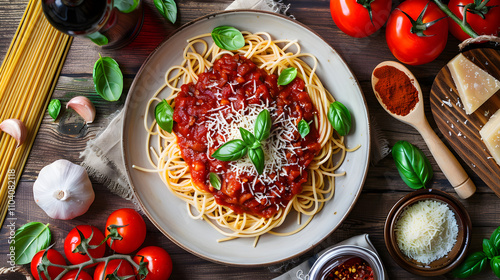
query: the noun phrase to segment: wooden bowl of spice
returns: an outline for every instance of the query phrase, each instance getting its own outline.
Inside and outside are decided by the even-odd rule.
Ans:
[[[444,274],[454,269],[465,257],[470,243],[471,221],[467,211],[459,201],[447,193],[436,189],[422,189],[406,195],[397,202],[390,211],[387,217],[384,230],[384,237],[387,249],[396,263],[409,272],[423,276],[435,276]]]

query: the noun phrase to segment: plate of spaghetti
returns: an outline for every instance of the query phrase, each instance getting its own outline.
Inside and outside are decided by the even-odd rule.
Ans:
[[[126,170],[130,184],[142,208],[154,225],[172,241],[191,253],[211,261],[228,265],[249,266],[270,265],[298,256],[317,245],[340,225],[352,208],[361,192],[368,168],[370,145],[370,137],[367,107],[357,80],[337,52],[308,27],[286,17],[266,12],[240,10],[213,14],[186,24],[173,34],[148,57],[136,76],[127,97],[123,122],[122,145]],[[338,100],[351,112],[352,127],[346,136],[340,136],[328,120],[329,105]],[[214,42],[211,32],[221,26],[235,28],[242,32],[241,46],[233,50],[226,50]],[[291,68],[297,72],[285,85],[279,80]],[[170,112],[166,129],[164,124],[165,118],[158,118],[158,110]]]

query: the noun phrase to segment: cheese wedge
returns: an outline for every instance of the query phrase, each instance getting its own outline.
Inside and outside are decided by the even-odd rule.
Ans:
[[[480,133],[483,142],[484,142],[493,158],[494,158],[498,165],[500,165],[500,109],[494,114],[493,114],[486,124],[483,127],[480,131]]]
[[[462,101],[466,114],[471,114],[500,89],[500,82],[492,76],[469,60],[461,54],[459,54],[452,60],[447,65],[451,73],[454,82],[457,88],[460,98]]]

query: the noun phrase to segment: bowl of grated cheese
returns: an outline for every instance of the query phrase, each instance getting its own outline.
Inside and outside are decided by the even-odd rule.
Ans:
[[[390,211],[387,217],[384,230],[384,237],[387,249],[397,264],[411,273],[423,276],[433,276],[445,274],[457,266],[465,258],[470,241],[471,227],[471,220],[464,206],[455,198],[446,192],[435,189],[422,189],[410,193],[399,200]]]

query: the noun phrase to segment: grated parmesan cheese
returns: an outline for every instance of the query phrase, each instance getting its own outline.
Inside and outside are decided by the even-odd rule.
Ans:
[[[395,235],[398,246],[402,253],[411,258],[426,265],[445,256],[453,247],[457,240],[458,232],[458,226],[454,214],[445,203],[434,200],[422,200],[406,208],[397,222],[395,228]]]

